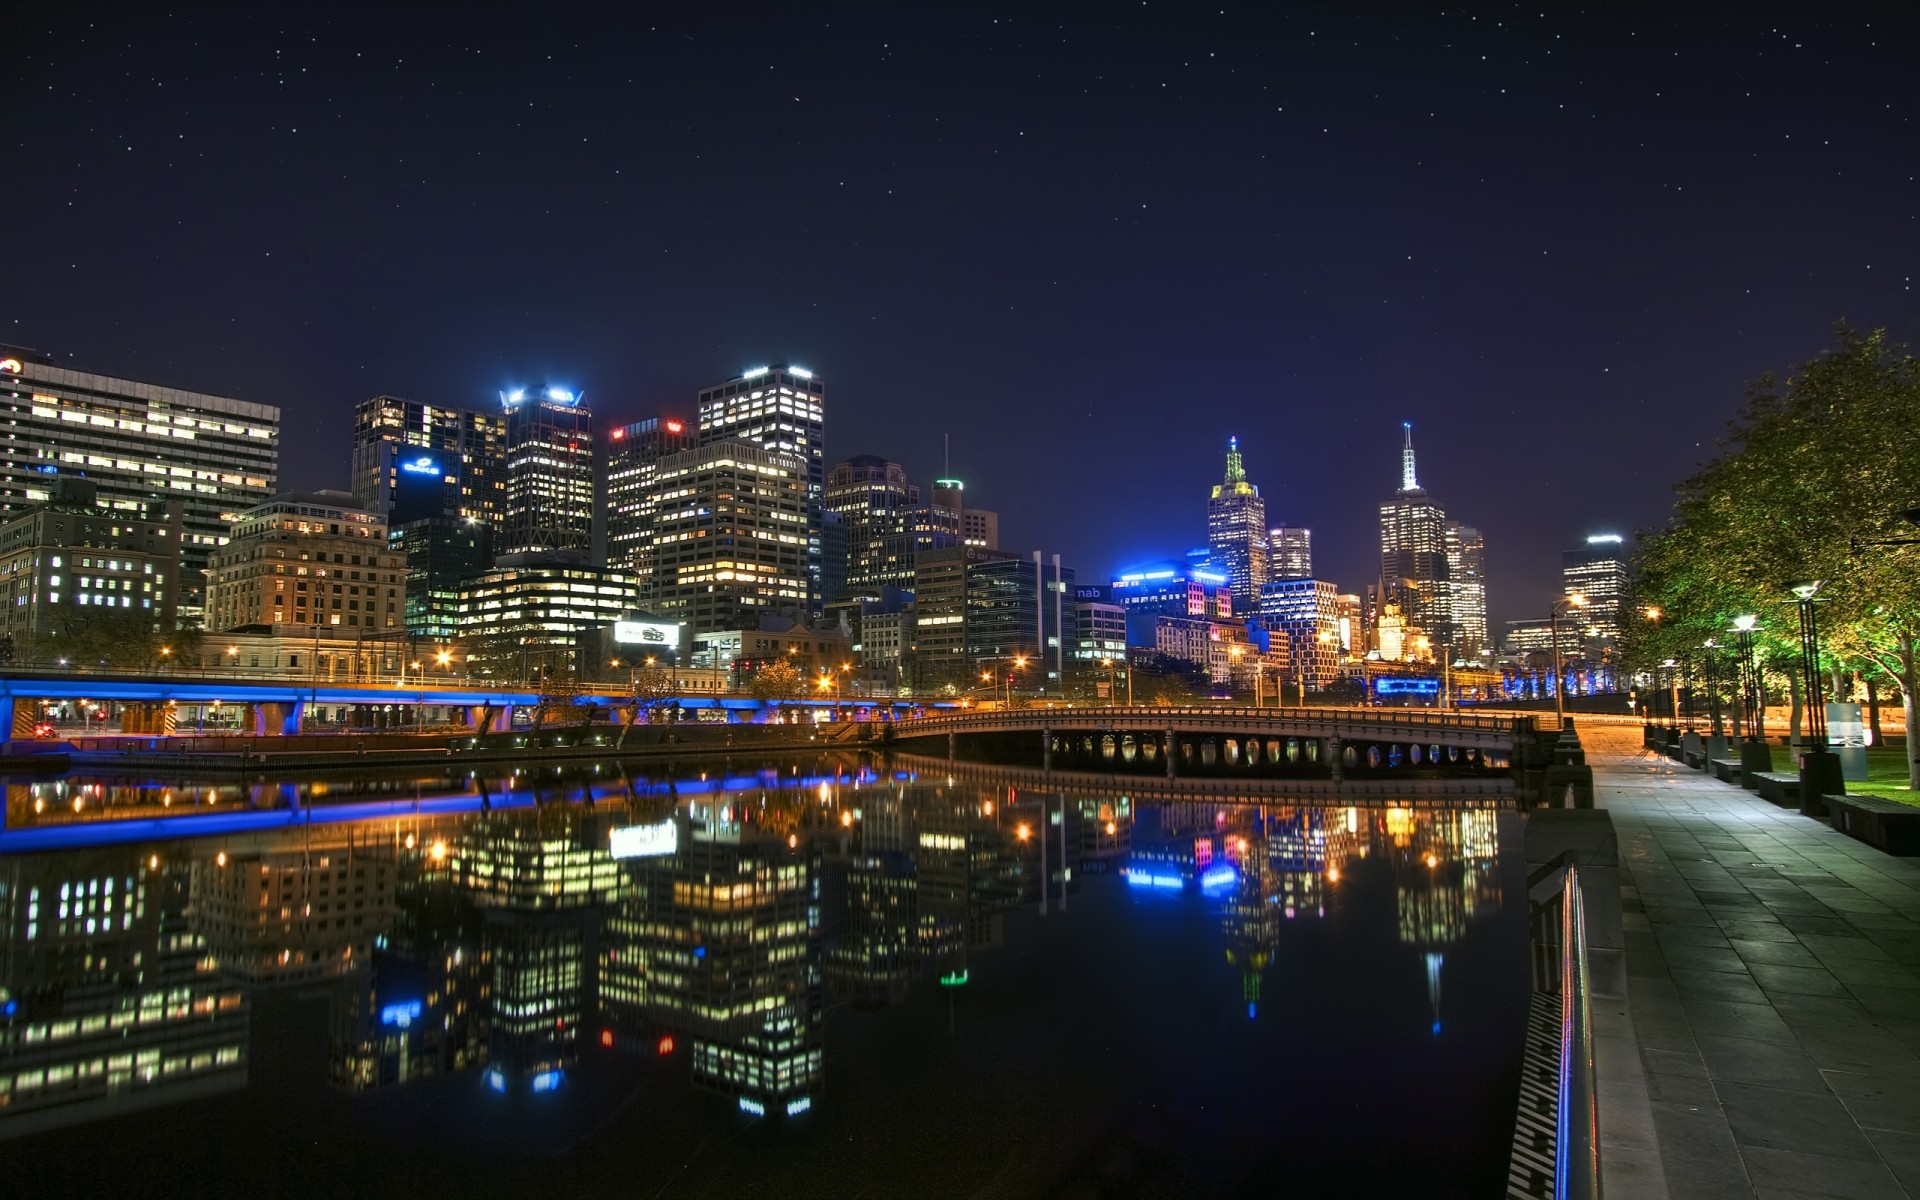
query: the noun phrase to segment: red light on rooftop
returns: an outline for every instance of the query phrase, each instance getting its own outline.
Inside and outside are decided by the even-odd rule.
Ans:
[[[625,433],[624,429],[614,429],[611,434],[612,439],[616,440],[620,440],[624,439]]]
[[[665,422],[665,427],[668,432],[677,434],[683,432],[684,426],[681,421],[670,421]]]
[[[607,1047],[613,1046],[614,1042],[614,1033],[610,1030],[603,1030],[600,1039],[602,1046]]]
[[[675,1046],[674,1039],[670,1036],[664,1036],[659,1039],[658,1046],[658,1053],[663,1056],[670,1055],[673,1051]]]

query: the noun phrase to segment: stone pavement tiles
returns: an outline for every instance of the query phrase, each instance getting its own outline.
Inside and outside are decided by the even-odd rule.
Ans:
[[[1729,1197],[1920,1197],[1920,862],[1892,857],[1785,808],[1640,749],[1637,729],[1581,730],[1596,777],[1597,803],[1611,812],[1619,840],[1631,1020],[1641,1053],[1668,1194],[1678,1200]]]

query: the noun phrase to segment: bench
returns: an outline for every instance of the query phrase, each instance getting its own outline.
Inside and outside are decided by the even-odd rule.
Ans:
[[[1689,749],[1683,751],[1685,764],[1692,769],[1703,770],[1707,768],[1707,757],[1705,749]]]
[[[1718,758],[1710,760],[1709,766],[1716,779],[1737,785],[1741,783],[1741,764],[1739,759]]]
[[[1761,797],[1781,806],[1798,809],[1800,805],[1800,780],[1797,774],[1770,772],[1754,774],[1758,792]]]
[[[1823,796],[1833,828],[1895,856],[1920,856],[1920,808],[1871,796],[1848,794]]]

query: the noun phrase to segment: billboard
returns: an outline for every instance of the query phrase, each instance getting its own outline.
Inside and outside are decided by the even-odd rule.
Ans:
[[[679,626],[675,624],[655,622],[621,620],[614,623],[613,630],[614,641],[619,644],[637,644],[677,649],[679,642]]]
[[[610,833],[610,852],[614,859],[663,856],[675,853],[678,847],[678,829],[673,819],[661,823],[613,828]]]
[[[1412,695],[1437,697],[1440,690],[1440,681],[1435,678],[1382,677],[1375,680],[1375,692],[1380,695]]]

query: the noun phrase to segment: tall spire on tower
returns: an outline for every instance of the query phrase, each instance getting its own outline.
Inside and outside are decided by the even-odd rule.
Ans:
[[[1230,487],[1245,480],[1246,476],[1241,456],[1238,450],[1237,436],[1230,436],[1225,479],[1225,483]]]
[[[1411,422],[1403,422],[1405,437],[1402,459],[1402,482],[1400,490],[1404,492],[1420,491],[1416,476],[1415,455],[1411,433]]]

